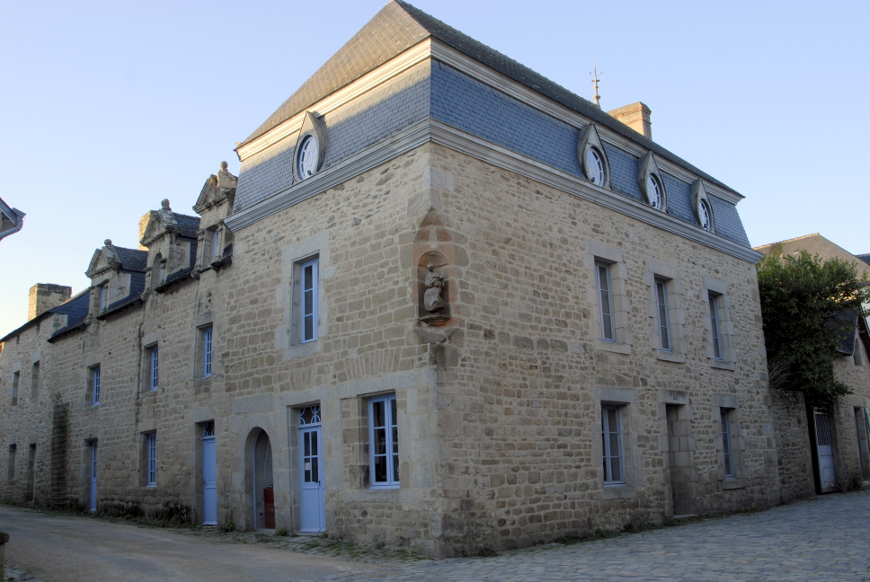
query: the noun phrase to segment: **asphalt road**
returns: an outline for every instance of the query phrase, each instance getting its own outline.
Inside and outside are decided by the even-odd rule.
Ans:
[[[34,577],[51,582],[291,582],[341,577],[349,572],[378,571],[378,566],[326,557],[310,555],[192,535],[181,535],[176,531],[137,527],[133,524],[109,522],[82,517],[49,514],[8,507],[0,507],[0,530],[10,534],[10,541],[6,546],[6,563],[22,568]]]

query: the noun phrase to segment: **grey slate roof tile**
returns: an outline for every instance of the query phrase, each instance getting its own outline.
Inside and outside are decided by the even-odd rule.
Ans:
[[[199,229],[200,219],[199,217],[173,213],[175,219],[181,230],[180,234],[183,236],[193,238],[197,238]]]
[[[144,251],[136,249],[130,249],[114,246],[113,248],[116,252],[124,270],[143,272],[147,265],[148,251]]]

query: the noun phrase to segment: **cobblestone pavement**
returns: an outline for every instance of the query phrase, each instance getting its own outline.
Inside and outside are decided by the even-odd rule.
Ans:
[[[529,582],[536,581],[632,582],[647,581],[698,582],[773,582],[777,581],[870,582],[870,491],[827,496],[762,512],[701,521],[681,526],[572,545],[553,544],[506,553],[493,558],[466,558],[424,562],[396,566],[391,574],[347,574],[334,577],[344,582],[379,580],[398,582]]]
[[[336,540],[317,537],[272,537],[264,534],[235,532],[223,534],[214,529],[163,530],[179,535],[212,538],[299,553],[357,563],[359,567],[352,567],[311,579],[344,582],[390,581],[395,582],[534,582],[542,581],[627,582],[657,581],[690,582],[774,582],[779,581],[870,582],[870,492],[829,495],[761,512],[699,521],[679,526],[576,544],[551,544],[509,552],[487,558],[462,558],[431,561],[383,548],[363,548]],[[28,580],[24,571],[16,571],[20,580]]]

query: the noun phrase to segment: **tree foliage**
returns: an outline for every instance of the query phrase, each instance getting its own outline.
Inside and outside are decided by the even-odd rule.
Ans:
[[[827,409],[832,406],[838,396],[851,393],[849,387],[834,378],[834,359],[843,355],[836,350],[850,334],[854,333],[854,315],[863,315],[863,306],[870,298],[870,292],[864,277],[859,277],[855,265],[836,258],[824,260],[803,250],[799,256],[784,256],[779,253],[771,254],[758,264],[758,274],[764,333],[768,357],[771,385],[784,390],[802,392],[810,405]]]

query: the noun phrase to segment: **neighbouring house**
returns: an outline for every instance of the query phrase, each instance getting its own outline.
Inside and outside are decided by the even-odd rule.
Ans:
[[[761,254],[751,248],[735,206],[743,196],[650,139],[649,109],[641,103],[614,111],[642,133],[529,69],[403,2],[391,1],[236,149],[242,166],[237,180],[224,168],[209,178],[194,206],[197,217],[176,214],[167,200],[140,221],[140,249],[122,249],[107,241],[89,263],[90,289],[0,338],[0,434],[9,452],[0,458],[0,497],[81,507],[251,530],[285,527],[294,532],[324,533],[361,543],[381,542],[434,556],[520,546],[665,518],[772,506],[782,500],[755,267]],[[27,382],[42,385],[26,399],[11,397]]]
[[[0,240],[21,230],[25,213],[15,208],[9,207],[0,197]]]
[[[839,398],[833,410],[808,409],[801,394],[783,395],[771,389],[774,405],[774,415],[783,500],[787,501],[819,493],[859,489],[870,485],[870,392],[870,337],[868,333],[868,319],[852,315],[856,330],[842,342],[838,350],[841,355],[834,363],[834,377],[851,388],[852,394]],[[806,251],[825,260],[837,258],[856,266],[859,276],[870,277],[870,265],[858,255],[853,255],[819,234],[814,234],[756,247],[764,255],[775,253],[790,255]]]

